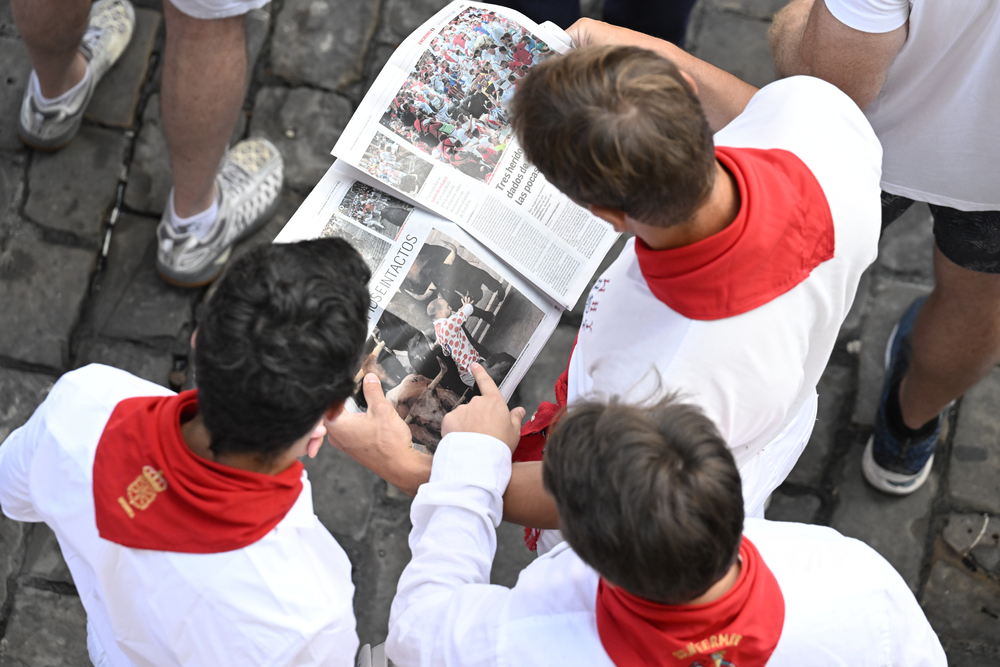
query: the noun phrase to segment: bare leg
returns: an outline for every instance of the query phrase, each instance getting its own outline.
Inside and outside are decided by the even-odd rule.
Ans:
[[[935,246],[934,258],[936,287],[917,317],[912,336],[912,351],[909,369],[900,386],[900,404],[904,421],[908,427],[915,429],[934,418],[950,402],[960,396],[986,376],[1000,359],[1000,275],[976,272],[962,268],[947,259]]]
[[[14,20],[21,34],[30,59],[37,74],[42,95],[48,98],[55,98],[69,90],[83,79],[88,64],[79,49],[82,38],[86,30],[91,2],[87,0],[11,0],[10,4]]]
[[[243,16],[212,20],[193,19],[177,10],[169,0],[165,0],[166,42],[161,97],[163,124],[169,147],[174,179],[174,204],[177,215],[188,218],[211,207],[215,195],[214,177],[241,109],[245,93],[247,65]]]

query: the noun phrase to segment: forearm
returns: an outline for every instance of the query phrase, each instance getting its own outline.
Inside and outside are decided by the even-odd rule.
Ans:
[[[460,654],[472,647],[480,651],[492,635],[490,628],[496,623],[510,589],[487,586],[496,545],[496,530],[501,509],[501,492],[510,473],[509,451],[503,443],[487,436],[462,433],[447,436],[442,441],[431,481],[421,488],[411,507],[411,536],[412,558],[400,577],[391,610],[387,648],[394,662],[405,664],[443,664],[446,656]],[[460,623],[464,624],[462,633],[453,631]]]
[[[690,54],[672,43],[641,34],[641,39],[637,38],[635,45],[651,50],[674,63],[680,70],[688,74],[696,83],[698,96],[713,131],[718,131],[727,125],[742,112],[758,89],[733,75]]]
[[[678,68],[693,79],[697,88],[697,94],[713,131],[719,131],[742,112],[756,92],[757,88],[718,68],[689,54],[672,43],[637,32],[588,19],[582,19],[569,28],[569,32],[578,46],[605,45],[634,46],[652,51],[674,63]]]
[[[545,491],[542,480],[542,462],[531,462],[513,463],[511,478],[504,495],[503,518],[509,522],[534,528],[551,529],[558,529],[559,525],[558,515],[553,498]]]
[[[386,460],[380,465],[370,461],[360,460],[351,453],[353,457],[387,482],[392,484],[411,497],[415,496],[421,485],[427,482],[430,478],[433,456],[411,448],[405,456],[390,460]]]

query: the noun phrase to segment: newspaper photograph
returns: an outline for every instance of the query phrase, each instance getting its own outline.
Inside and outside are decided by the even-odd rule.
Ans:
[[[402,198],[457,223],[556,302],[569,309],[576,302],[617,236],[609,225],[569,199],[548,182],[525,157],[510,126],[506,111],[518,83],[537,63],[572,48],[568,35],[552,24],[538,25],[511,9],[476,3],[452,2],[402,42],[375,81],[332,152],[359,171],[358,180],[392,190]]]
[[[562,310],[455,223],[421,210],[353,179],[340,162],[334,164],[274,241],[279,243],[326,236],[345,237],[363,256],[374,273],[370,284],[369,333],[353,399],[348,401],[348,410],[364,410],[366,406],[361,388],[366,373],[376,374],[387,396],[410,429],[415,443],[433,453],[441,436],[440,427],[444,414],[478,394],[470,364],[479,362],[494,380],[507,400],[556,327]]]
[[[396,240],[406,220],[413,210],[413,206],[364,183],[356,182],[351,185],[343,199],[338,203],[338,209],[341,214],[371,230],[389,241]]]

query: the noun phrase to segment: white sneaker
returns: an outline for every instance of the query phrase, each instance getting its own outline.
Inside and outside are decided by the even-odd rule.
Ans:
[[[67,99],[49,104],[43,103],[37,96],[37,74],[32,70],[22,102],[19,119],[19,135],[23,143],[38,150],[52,151],[63,147],[74,137],[80,126],[86,108],[100,79],[119,58],[127,46],[133,34],[135,22],[134,7],[126,0],[99,0],[91,7],[87,28],[80,46],[80,50],[88,62],[88,73],[81,86]]]
[[[277,148],[264,138],[251,138],[237,144],[228,152],[216,177],[217,195],[219,199],[219,213],[211,230],[202,240],[192,233],[176,230],[171,223],[169,208],[165,211],[157,228],[158,251],[156,266],[161,277],[169,283],[183,287],[199,287],[212,281],[220,274],[229,258],[232,246],[250,234],[272,217],[279,203],[283,179],[283,161]]]

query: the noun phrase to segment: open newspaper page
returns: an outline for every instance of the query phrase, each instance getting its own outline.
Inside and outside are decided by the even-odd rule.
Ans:
[[[559,322],[562,309],[532,287],[456,224],[419,209],[355,179],[337,163],[331,168],[274,241],[285,242],[328,236],[344,237],[361,253],[372,270],[369,332],[355,394],[348,407],[353,410],[366,408],[360,382],[369,371],[379,377],[386,395],[409,426],[415,442],[434,452],[439,439],[442,416],[478,393],[469,365],[480,362],[499,386],[507,400]]]
[[[383,183],[404,198],[457,223],[565,308],[573,306],[617,237],[610,226],[570,200],[547,181],[525,157],[508,122],[506,110],[518,82],[535,64],[572,48],[568,36],[553,24],[537,25],[519,13],[502,7],[454,1],[414,32],[396,49],[336,144],[333,153],[367,175],[360,180]]]

